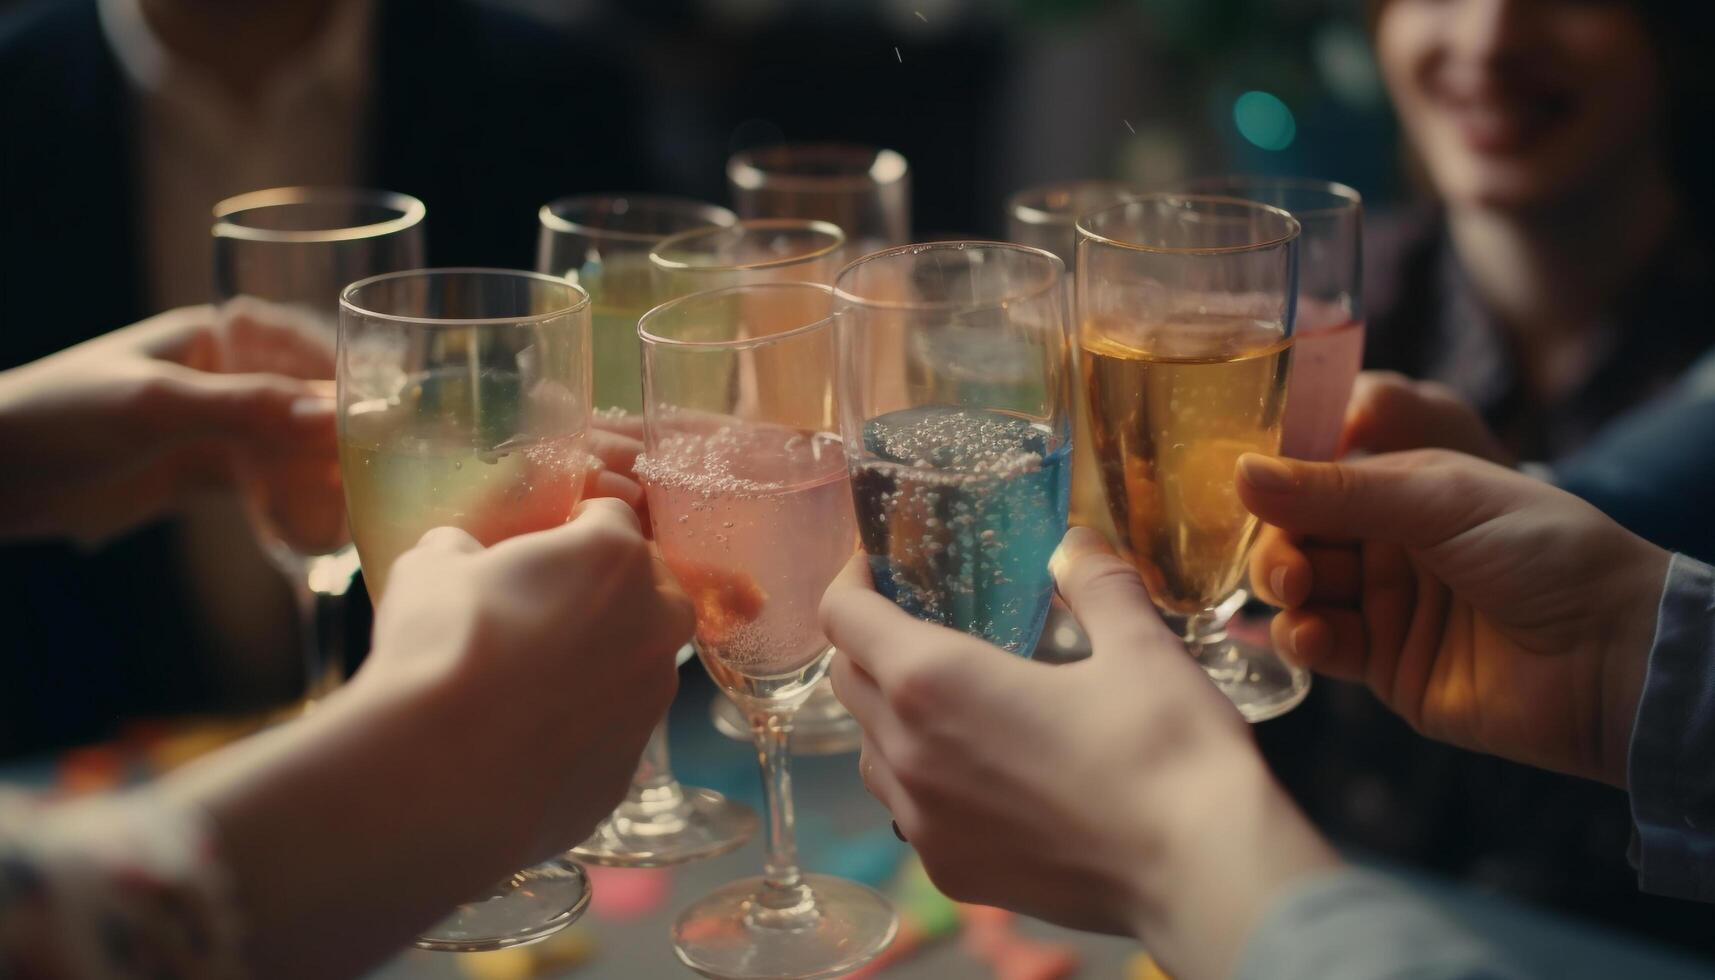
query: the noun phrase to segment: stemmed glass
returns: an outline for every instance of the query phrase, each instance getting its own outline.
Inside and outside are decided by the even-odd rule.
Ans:
[[[1236,461],[1244,452],[1278,453],[1292,349],[1299,223],[1282,209],[1233,198],[1152,193],[1080,218],[1076,287],[1083,375],[1098,460],[1121,544],[1140,570],[1159,609],[1180,626],[1189,651],[1246,718],[1254,722],[1281,714],[1301,702],[1308,688],[1308,675],[1267,650],[1227,642],[1222,605],[1237,593],[1259,524],[1236,497]]]
[[[727,164],[728,182],[736,211],[742,218],[791,218],[823,220],[838,226],[847,237],[841,264],[880,249],[901,245],[911,240],[910,169],[905,157],[893,150],[846,143],[777,144],[732,155]],[[861,730],[825,682],[818,687],[799,714],[794,750],[817,754],[852,752],[861,748]],[[716,728],[731,738],[749,738],[743,717],[730,702],[718,699],[711,707]]]
[[[593,402],[603,425],[642,426],[642,369],[637,324],[643,313],[660,301],[648,253],[672,234],[730,226],[738,220],[726,209],[682,198],[641,195],[594,195],[559,199],[541,208],[537,267],[539,272],[561,276],[583,287],[592,296]],[[754,834],[758,820],[753,810],[707,788],[682,786],[671,772],[666,718],[652,732],[624,801],[571,855],[609,866],[655,867],[715,856],[737,848]],[[680,652],[680,665],[694,655],[689,644]]]
[[[795,714],[826,671],[833,651],[818,625],[817,606],[826,588],[855,551],[856,533],[846,466],[835,419],[836,348],[831,293],[824,284],[762,283],[701,292],[666,303],[644,315],[638,329],[644,344],[646,451],[639,461],[660,556],[690,595],[697,610],[696,650],[711,675],[747,716],[762,769],[768,812],[764,875],[728,884],[682,911],[672,930],[679,959],[698,973],[717,978],[804,978],[833,976],[856,968],[886,949],[898,927],[888,901],[866,886],[830,876],[801,873],[797,863],[788,749]]]
[[[226,199],[214,206],[214,287],[219,309],[222,369],[239,372],[267,371],[324,383],[333,394],[340,289],[356,279],[422,265],[424,204],[404,194],[355,189],[287,187],[258,191]],[[239,461],[240,480],[251,521],[270,558],[289,579],[297,600],[305,659],[306,697],[311,703],[341,683],[345,674],[341,611],[358,565],[348,529],[338,467],[330,445],[305,447],[287,457],[246,456]]]
[[[1332,460],[1337,451],[1352,390],[1362,364],[1365,325],[1362,307],[1362,200],[1358,192],[1345,185],[1323,180],[1270,177],[1231,176],[1197,179],[1187,186],[1193,192],[1237,197],[1278,207],[1291,213],[1301,226],[1296,322],[1281,451],[1284,456],[1319,461]]]
[[[868,256],[842,269],[836,284],[846,374],[842,428],[861,535],[877,590],[917,617],[968,632],[1022,656],[1034,653],[1054,591],[1047,563],[1067,527],[1071,447],[1070,366],[1060,259],[1044,251],[1010,243],[954,242],[899,247]]]
[[[589,300],[584,290],[557,277],[508,270],[440,269],[394,273],[354,282],[340,296],[340,337],[338,362],[339,452],[353,535],[372,597],[381,603],[393,561],[432,528],[448,524],[465,530],[484,544],[565,523],[580,500],[594,460],[586,446],[590,416]],[[537,940],[574,922],[588,903],[589,889],[581,866],[556,858],[501,881],[485,897],[463,905],[416,941],[421,948],[458,951],[494,950]]]

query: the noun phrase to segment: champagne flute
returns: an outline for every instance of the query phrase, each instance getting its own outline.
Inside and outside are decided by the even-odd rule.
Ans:
[[[594,461],[586,446],[590,414],[589,299],[584,290],[562,279],[528,272],[484,269],[436,269],[387,274],[353,283],[341,295],[338,383],[340,461],[353,534],[371,595],[380,604],[394,560],[434,526],[460,527],[484,544],[566,523],[582,495]],[[493,950],[531,942],[567,926],[581,914],[590,896],[585,872],[577,864],[558,858],[516,874],[477,900],[465,904],[415,942],[421,948],[454,951]]]
[[[1065,263],[1064,288],[1070,300],[1075,266],[1076,220],[1084,214],[1134,197],[1143,190],[1132,184],[1117,180],[1085,179],[1032,187],[1015,193],[1007,201],[1007,240],[1048,250]],[[1079,395],[1074,397],[1070,517],[1070,523],[1092,527],[1111,540],[1118,540],[1101,487],[1101,479],[1094,456],[1087,402]],[[1063,662],[1084,658],[1092,652],[1081,626],[1064,606],[1051,606],[1037,654],[1042,659]],[[1072,360],[1074,392],[1082,392],[1077,357]]]
[[[1016,654],[1033,655],[1054,593],[1047,562],[1067,530],[1071,439],[1070,366],[1060,259],[1042,250],[1010,243],[952,242],[904,246],[869,255],[842,270],[836,283],[846,375],[842,428],[861,535],[877,590],[917,617],[976,635]]]
[[[823,220],[838,226],[847,237],[842,263],[880,249],[901,245],[911,240],[910,169],[906,159],[896,151],[846,143],[780,144],[733,154],[726,168],[735,209],[742,218],[793,218]],[[824,681],[799,713],[794,750],[824,755],[861,749],[861,730]],[[743,718],[731,703],[717,698],[711,707],[716,729],[740,741],[749,737]]]
[[[1362,303],[1362,198],[1356,190],[1331,181],[1291,178],[1228,176],[1193,180],[1187,187],[1193,192],[1242,198],[1278,207],[1291,213],[1301,226],[1298,288],[1291,371],[1281,445],[1281,455],[1316,461],[1333,460],[1342,434],[1347,406],[1362,363],[1365,330]]]
[[[1237,593],[1259,524],[1236,497],[1235,461],[1245,452],[1278,453],[1292,346],[1299,224],[1282,209],[1238,199],[1195,195],[1153,194],[1085,215],[1078,223],[1076,295],[1083,374],[1098,461],[1122,546],[1143,576],[1157,605],[1181,630],[1190,653],[1247,719],[1254,722],[1279,715],[1300,703],[1308,689],[1308,675],[1268,650],[1227,643],[1221,606]]]
[[[768,810],[764,875],[725,885],[681,912],[671,932],[676,953],[694,972],[716,978],[804,978],[836,976],[873,959],[893,940],[898,922],[888,901],[867,886],[829,876],[801,873],[797,862],[789,751],[794,715],[826,672],[833,650],[818,626],[817,607],[824,591],[855,551],[856,533],[845,461],[835,419],[836,350],[831,291],[823,284],[762,282],[697,293],[664,304],[644,315],[638,329],[644,345],[646,451],[639,461],[660,556],[690,595],[698,613],[694,646],[710,674],[748,718],[761,767]]]
[[[592,296],[593,404],[606,424],[642,424],[641,348],[636,329],[641,315],[658,302],[648,253],[660,242],[680,232],[731,226],[737,219],[726,209],[682,198],[642,195],[593,195],[559,199],[541,208],[537,267],[539,272],[561,276],[583,287]],[[715,856],[737,848],[753,835],[758,821],[753,810],[710,789],[682,786],[671,772],[666,718],[652,732],[625,799],[571,855],[588,862],[613,866],[657,867]],[[680,652],[680,665],[695,655],[689,644]]]
[[[367,276],[416,267],[422,263],[424,204],[404,194],[356,189],[287,187],[252,192],[220,201],[214,208],[214,285],[219,311],[222,369],[241,372],[267,371],[325,383],[330,397],[334,386],[339,294],[344,285]],[[251,522],[271,559],[291,581],[298,605],[305,663],[305,694],[310,704],[343,681],[345,674],[341,612],[358,565],[348,529],[337,461],[331,441],[327,446],[306,445],[286,457],[245,455],[238,462],[240,482]]]

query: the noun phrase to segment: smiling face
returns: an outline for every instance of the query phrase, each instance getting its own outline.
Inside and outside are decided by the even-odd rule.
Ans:
[[[1630,5],[1612,0],[1385,0],[1376,25],[1376,46],[1383,74],[1404,127],[1438,195],[1452,207],[1527,209],[1599,190],[1601,182],[1661,156],[1664,85],[1643,21]]]

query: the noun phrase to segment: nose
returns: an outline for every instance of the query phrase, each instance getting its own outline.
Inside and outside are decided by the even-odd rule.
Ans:
[[[1530,43],[1539,0],[1463,0],[1459,3],[1450,39],[1455,49],[1464,60],[1492,68],[1524,50]]]

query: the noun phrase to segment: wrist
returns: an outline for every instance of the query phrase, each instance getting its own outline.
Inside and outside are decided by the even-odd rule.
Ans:
[[[1152,861],[1139,862],[1135,884],[1134,934],[1180,980],[1229,976],[1250,934],[1289,887],[1304,879],[1342,866],[1337,854],[1303,816],[1253,750],[1228,759],[1204,761],[1197,779],[1180,782],[1185,791]]]
[[[1601,728],[1599,732],[1601,757],[1594,775],[1605,782],[1622,788],[1627,786],[1629,749],[1657,630],[1660,607],[1672,558],[1670,554],[1638,539],[1639,559],[1628,566],[1601,650]]]

